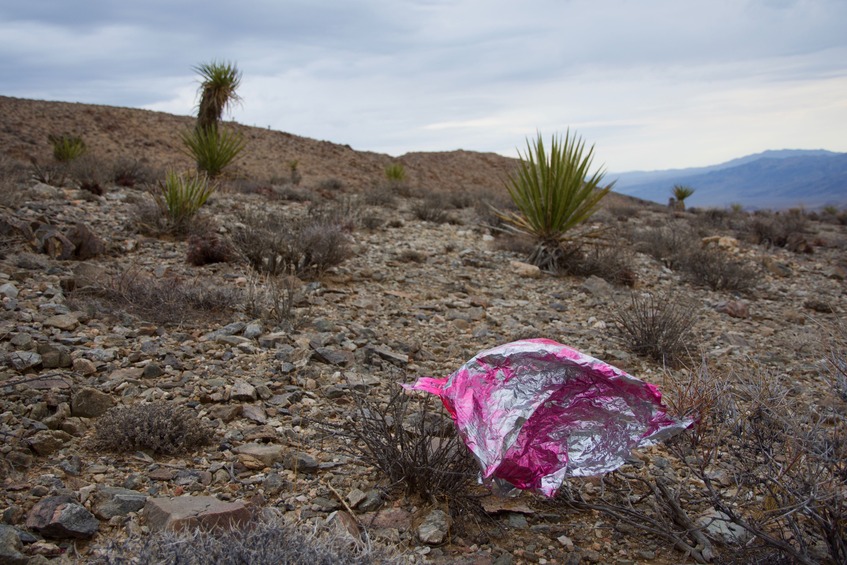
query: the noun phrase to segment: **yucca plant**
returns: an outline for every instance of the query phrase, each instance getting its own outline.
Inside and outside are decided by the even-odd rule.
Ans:
[[[213,178],[218,176],[241,152],[245,147],[246,143],[242,134],[233,130],[224,129],[216,126],[211,126],[204,128],[198,128],[184,131],[181,135],[185,148],[184,152],[195,160],[198,170],[204,172]]]
[[[527,153],[519,152],[519,163],[516,172],[510,175],[506,185],[509,193],[518,211],[496,211],[497,215],[505,222],[508,229],[529,236],[535,240],[536,244],[528,260],[544,270],[557,271],[563,267],[563,262],[573,255],[576,241],[590,234],[585,232],[574,234],[574,230],[593,215],[603,197],[612,189],[613,183],[600,187],[604,174],[602,169],[590,174],[589,170],[593,159],[593,145],[586,152],[584,142],[568,130],[563,140],[555,135],[551,137],[549,154],[539,133],[534,143],[527,139]]]
[[[392,183],[401,183],[406,180],[406,172],[405,168],[402,164],[398,163],[393,164],[389,165],[384,170],[386,179]]]
[[[206,175],[201,173],[183,174],[171,170],[166,173],[165,181],[159,183],[158,191],[153,192],[156,202],[162,212],[167,218],[171,228],[174,232],[183,233],[187,230],[191,220],[208,199],[216,191],[216,185],[210,181]]]
[[[677,184],[673,187],[672,192],[674,199],[679,203],[682,210],[684,210],[685,206],[684,201],[694,193],[695,189],[689,186]]]
[[[85,144],[81,137],[72,135],[62,135],[60,136],[52,135],[47,136],[53,148],[53,155],[56,160],[63,163],[71,161],[79,157],[85,153],[87,149]]]
[[[205,129],[218,126],[220,122],[225,109],[241,99],[236,93],[241,81],[241,73],[233,62],[212,62],[199,65],[193,69],[201,76],[201,85],[199,90],[200,98],[198,110],[197,129]]]

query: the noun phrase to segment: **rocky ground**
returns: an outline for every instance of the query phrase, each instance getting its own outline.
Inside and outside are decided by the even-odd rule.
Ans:
[[[285,316],[248,307],[272,285],[239,260],[195,267],[187,263],[187,239],[145,234],[137,226],[138,206],[149,198],[143,189],[104,184],[103,194],[26,180],[3,184],[3,251],[0,263],[0,433],[3,437],[0,554],[8,563],[91,562],[110,541],[142,535],[183,520],[238,519],[257,509],[275,509],[282,521],[330,528],[356,521],[377,545],[388,545],[409,561],[444,563],[686,563],[686,556],[660,540],[614,522],[598,512],[571,510],[529,493],[504,501],[488,495],[479,514],[452,513],[448,500],[433,504],[388,487],[384,476],[351,457],[338,437],[328,437],[315,422],[341,422],[357,412],[353,394],[364,391],[375,403],[422,375],[445,376],[481,350],[521,338],[544,337],[559,341],[661,386],[685,374],[629,352],[617,328],[617,313],[629,304],[631,292],[684,295],[694,306],[695,325],[688,342],[692,358],[705,358],[724,370],[754,362],[791,378],[802,398],[814,398],[826,384],[820,377],[823,335],[846,309],[847,234],[840,224],[810,221],[803,236],[807,253],[750,243],[740,237],[723,241],[726,251],[754,269],[753,289],[748,292],[715,291],[695,285],[634,245],[637,232],[676,223],[697,226],[699,215],[616,198],[598,214],[596,222],[620,234],[620,253],[628,255],[636,283],[633,289],[598,278],[543,274],[522,263],[524,256],[486,228],[474,206],[446,210],[451,222],[429,222],[418,219],[419,197],[397,197],[392,204],[367,197],[390,157],[366,155],[373,162],[357,187],[355,165],[303,180],[300,188],[314,192],[325,177],[342,179],[342,188],[319,197],[326,206],[346,206],[351,257],[318,278],[288,279],[277,300],[291,302]],[[141,450],[122,452],[99,449],[93,442],[98,420],[111,407],[148,403],[185,407],[212,428],[212,443],[168,455]],[[240,192],[235,182],[215,195],[203,211],[225,238],[249,211],[267,211],[289,218],[306,217],[310,203],[271,198],[277,190]],[[152,285],[184,285],[215,290],[224,298],[211,310],[164,302],[157,313],[85,289],[127,289],[121,282],[146,276]],[[627,467],[645,472],[656,469],[688,480],[662,445],[641,451]],[[497,176],[480,157],[463,160],[450,182],[464,176],[481,187]],[[421,172],[416,188],[440,181],[427,156],[405,156]],[[300,145],[295,153],[305,162],[332,169]],[[726,228],[701,228],[700,235],[739,235]],[[59,106],[71,119],[86,119],[82,111]],[[9,157],[20,160],[20,146]]]

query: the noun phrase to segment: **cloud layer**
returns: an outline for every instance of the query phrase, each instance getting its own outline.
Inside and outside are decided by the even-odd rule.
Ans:
[[[145,3],[116,3],[105,0],[76,3],[58,0],[7,4],[0,8],[0,73],[7,78],[0,95],[140,107],[182,114],[193,112],[197,83],[191,67],[214,59],[236,61],[243,72],[242,103],[231,115],[237,121],[396,155],[411,151],[465,149],[513,154],[526,136],[574,129],[596,147],[597,159],[613,171],[706,165],[770,148],[822,148],[847,152],[847,141],[841,131],[847,122],[847,39],[843,33],[847,4],[841,0],[529,0],[523,3],[499,0],[337,0],[149,1]]]

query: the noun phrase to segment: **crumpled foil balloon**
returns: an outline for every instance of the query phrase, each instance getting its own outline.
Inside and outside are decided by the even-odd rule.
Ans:
[[[425,377],[405,388],[425,391],[438,395],[455,422],[460,436],[480,464],[482,482],[502,492],[503,488],[534,489],[552,498],[567,476],[587,476],[608,473],[622,466],[634,448],[648,446],[667,438],[691,425],[691,420],[678,420],[668,416],[658,388],[634,377],[621,370],[566,346],[548,339],[529,339],[506,344],[481,352],[448,377],[442,379]]]

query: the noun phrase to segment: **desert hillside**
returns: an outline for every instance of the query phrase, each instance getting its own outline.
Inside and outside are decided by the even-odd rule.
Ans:
[[[684,210],[611,195],[590,222],[592,238],[565,245],[549,271],[529,263],[536,242],[502,232],[489,204],[506,207],[501,178],[514,163],[500,156],[459,151],[403,155],[410,182],[387,182],[384,172],[392,158],[278,132],[240,126],[250,144],[236,171],[191,215],[157,197],[163,168],[192,166],[180,153],[178,133],[192,118],[128,109],[0,98],[0,563],[184,563],[200,557],[210,563],[414,563],[494,565],[610,563],[615,565],[845,563],[847,515],[847,337],[842,320],[847,307],[847,214],[842,210],[749,214],[740,209]],[[513,419],[487,453],[473,429],[463,438],[436,397],[400,388],[422,377],[447,377],[480,352],[518,340],[523,344],[481,385],[466,392],[501,393],[469,402],[475,415],[497,405],[478,425]],[[505,459],[490,471],[535,481],[532,466],[552,465],[563,481],[554,498],[528,488],[509,498],[478,483],[479,465],[466,448]],[[48,135],[82,135],[91,153],[65,165],[53,162]],[[525,451],[516,449],[532,407],[542,419]],[[588,355],[536,353],[555,341]],[[291,184],[289,163],[295,159],[303,179]],[[129,157],[145,167],[114,168]]]

